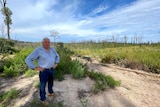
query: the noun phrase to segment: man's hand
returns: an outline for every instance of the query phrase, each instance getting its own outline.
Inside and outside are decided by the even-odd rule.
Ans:
[[[40,67],[37,67],[33,69],[41,72],[44,70],[44,69]]]
[[[57,66],[57,64],[54,64],[54,70]]]

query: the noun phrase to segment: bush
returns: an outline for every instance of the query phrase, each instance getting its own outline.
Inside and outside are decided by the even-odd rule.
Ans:
[[[2,93],[0,95],[0,102],[5,101],[7,102],[8,100],[18,97],[19,92],[17,92],[19,91],[14,88],[11,88],[8,92]]]
[[[70,56],[74,53],[73,52],[66,48],[62,47],[58,47],[57,50],[58,54],[59,52],[60,58],[61,59],[59,64],[58,65],[55,70],[55,74],[53,75],[55,75],[55,79],[59,80],[60,81],[64,80],[64,75],[66,74],[70,74],[71,73],[70,68],[70,67],[72,64],[72,60]]]
[[[32,50],[33,49],[24,49],[19,52],[20,53],[14,54],[16,55],[12,58],[10,58],[9,57],[8,62],[11,62],[10,66],[4,66],[4,75],[7,77],[17,76],[21,74],[25,73],[25,72],[27,69],[27,65],[25,63],[25,61],[24,61],[27,56]]]
[[[16,76],[20,73],[16,71],[12,65],[9,67],[4,66],[4,75],[7,77],[11,77]]]
[[[11,64],[11,62],[7,60],[3,59],[1,60],[0,61],[0,72],[3,72],[4,70],[4,66],[9,67]]]
[[[30,69],[29,69],[25,72],[25,76],[30,77],[31,77],[35,75],[39,73],[38,72],[34,70]]]
[[[70,67],[71,74],[73,78],[78,79],[84,78],[85,74],[85,70],[86,70],[85,66],[77,60],[73,60],[72,63],[72,65]]]
[[[7,53],[12,54],[13,52],[17,52],[17,50],[12,47],[15,45],[15,41],[12,40],[8,41],[8,40],[4,38],[0,38],[0,44],[1,42],[0,47],[0,53]]]
[[[85,65],[84,65],[78,61],[77,60],[73,60],[71,59],[71,55],[73,55],[73,52],[71,51],[67,48],[65,48],[61,46],[62,47],[58,47],[57,50],[60,56],[60,60],[61,58],[60,62],[55,70],[55,79],[58,79],[60,81],[64,79],[64,75],[67,74],[71,74],[73,78],[79,79],[84,77],[85,75],[85,69],[86,71]]]
[[[95,80],[96,83],[95,84],[93,90],[94,93],[98,93],[99,91],[103,91],[107,89],[108,88],[115,88],[115,86],[120,86],[121,82],[119,81],[114,80],[111,76],[107,76],[103,74],[98,72],[92,72],[94,71],[90,72],[87,72],[87,74],[91,79]]]

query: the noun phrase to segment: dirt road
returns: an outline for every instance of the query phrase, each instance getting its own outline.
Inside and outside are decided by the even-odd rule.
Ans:
[[[64,107],[160,107],[160,75],[150,74],[146,73],[146,72],[119,67],[115,65],[109,64],[111,65],[105,65],[97,63],[88,63],[88,66],[90,70],[94,70],[96,72],[101,72],[107,75],[111,75],[116,80],[120,80],[122,84],[121,85],[120,87],[116,87],[115,89],[110,89],[99,93],[95,95],[88,92],[92,89],[94,83],[90,78],[86,78],[82,80],[78,80],[74,79],[69,75],[65,75],[65,80],[60,82],[59,81],[55,81],[54,90],[57,95],[57,97],[53,98],[47,97],[47,99],[50,103],[51,107],[54,107],[55,102],[62,102]],[[13,100],[6,106],[11,107],[30,107],[34,105],[37,106],[34,103],[39,101],[39,93],[38,89],[34,85],[37,80],[38,82],[38,75],[36,75],[36,76],[28,78],[22,76],[17,78],[7,79],[7,80],[3,78],[0,79],[0,92],[9,90],[11,88],[17,88],[21,92],[18,98],[17,98]],[[80,100],[80,96],[81,94],[81,98]]]
[[[118,67],[118,66],[110,64],[110,65],[95,64],[91,63],[93,64],[89,64],[89,68],[94,70],[96,71],[100,71],[105,74],[113,76],[116,80],[121,80],[122,83],[120,87],[118,87],[114,90],[110,90],[102,93],[99,97],[105,100],[106,99],[107,99],[106,101],[108,105],[109,106],[105,106],[105,103],[102,104],[102,106],[97,105],[97,107],[160,107],[160,75],[150,74],[143,71],[127,69],[127,68]],[[97,102],[96,104],[98,104]]]

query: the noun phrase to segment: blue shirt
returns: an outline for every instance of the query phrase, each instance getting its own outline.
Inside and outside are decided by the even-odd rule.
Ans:
[[[34,60],[38,60],[38,66],[42,68],[49,68],[54,67],[55,62],[56,64],[59,63],[60,58],[58,54],[55,50],[55,49],[50,47],[49,52],[46,51],[43,46],[41,46],[37,48],[29,55],[27,57],[25,60],[25,61],[29,68],[34,69],[36,67],[33,62]]]

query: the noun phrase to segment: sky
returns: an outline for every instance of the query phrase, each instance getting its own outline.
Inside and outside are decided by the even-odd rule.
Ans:
[[[49,37],[54,42],[54,38],[50,36],[52,30],[58,31],[58,35],[56,41],[59,42],[70,42],[91,41],[89,40],[96,41],[103,41],[101,40],[120,42],[124,42],[125,39],[128,42],[133,42],[134,40],[138,40],[138,42],[149,42],[147,41],[156,42],[160,42],[160,0],[7,0],[7,6],[11,9],[13,14],[11,18],[12,18],[11,32],[11,38],[22,41],[39,42],[45,37]],[[4,16],[0,15],[0,29],[3,25],[3,20]]]

